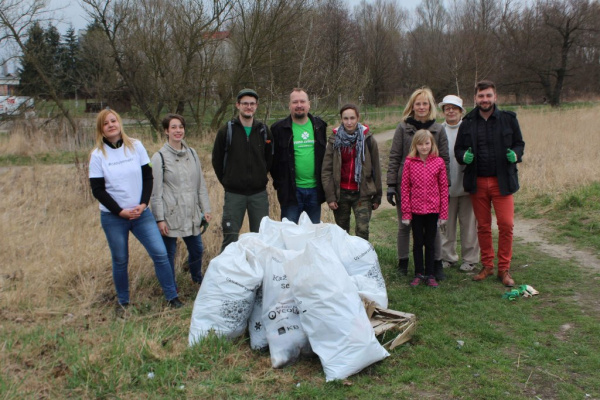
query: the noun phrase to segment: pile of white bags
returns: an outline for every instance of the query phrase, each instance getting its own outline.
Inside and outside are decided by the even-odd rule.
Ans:
[[[194,304],[188,344],[193,345],[211,332],[231,338],[241,336],[248,325],[252,349],[269,350],[273,367],[280,368],[295,362],[302,355],[314,352],[319,356],[328,381],[345,378],[382,359],[389,355],[376,339],[360,297],[373,301],[382,308],[387,308],[388,302],[386,289],[375,250],[368,241],[351,236],[334,224],[313,224],[304,212],[298,225],[286,220],[279,222],[263,217],[259,233],[244,234],[211,261]]]

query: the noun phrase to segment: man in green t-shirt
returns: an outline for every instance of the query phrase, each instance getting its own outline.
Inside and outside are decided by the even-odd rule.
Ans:
[[[327,124],[321,119],[309,113],[310,107],[310,102],[307,94],[303,89],[295,88],[290,95],[289,109],[291,114],[286,118],[275,122],[271,127],[275,145],[271,174],[281,208],[281,217],[297,223],[301,213],[305,211],[313,223],[320,223],[321,205],[325,200],[321,179],[321,169],[327,141],[326,134]]]

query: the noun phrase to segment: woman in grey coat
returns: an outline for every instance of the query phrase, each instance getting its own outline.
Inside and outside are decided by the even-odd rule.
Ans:
[[[170,264],[175,277],[174,261],[177,245],[177,238],[181,237],[187,246],[189,270],[193,281],[200,284],[202,280],[202,263],[203,245],[201,237],[201,227],[211,219],[209,198],[199,158],[195,150],[187,146],[184,140],[185,134],[185,121],[182,116],[175,114],[169,114],[162,120],[162,125],[167,138],[167,143],[152,157],[153,173],[154,180],[151,201],[151,208],[166,246]]]
[[[448,181],[450,183],[448,171],[450,161],[447,135],[443,126],[435,121],[437,113],[435,100],[430,89],[425,86],[413,92],[408,101],[402,115],[402,120],[395,131],[390,152],[387,176],[387,199],[390,204],[397,207],[398,221],[402,221],[402,216],[400,196],[401,179],[404,163],[409,152],[413,137],[417,130],[425,129],[431,132],[439,150],[439,155],[445,162]],[[409,245],[411,228],[400,223],[397,237],[398,267],[400,275],[407,275],[409,256]],[[437,280],[443,279],[442,271],[441,251],[436,245],[435,254],[435,264],[434,269]]]

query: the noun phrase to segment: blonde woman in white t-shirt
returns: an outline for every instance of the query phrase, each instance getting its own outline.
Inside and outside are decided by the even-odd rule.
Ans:
[[[123,132],[122,121],[118,113],[113,110],[105,109],[98,114],[96,124],[96,145],[91,154],[89,168],[89,177],[93,195],[99,201],[101,224],[105,233],[112,256],[112,273],[118,300],[117,315],[122,315],[124,310],[130,303],[128,276],[128,239],[130,230],[147,250],[154,263],[155,272],[169,306],[175,308],[184,306],[178,297],[165,246],[152,213],[147,208],[152,190],[152,171],[147,152],[140,141],[130,138]]]

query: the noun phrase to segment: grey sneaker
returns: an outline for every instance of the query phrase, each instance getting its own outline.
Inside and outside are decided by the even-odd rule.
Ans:
[[[459,269],[462,271],[468,272],[473,271],[476,267],[476,265],[475,264],[471,264],[466,262],[463,262]]]
[[[446,269],[452,267],[453,263],[448,261],[443,260],[442,263],[443,268]]]
[[[127,312],[130,305],[129,303],[125,303],[123,304],[117,303],[116,307],[115,308],[115,314],[116,318],[122,319],[126,319],[128,313]]]

